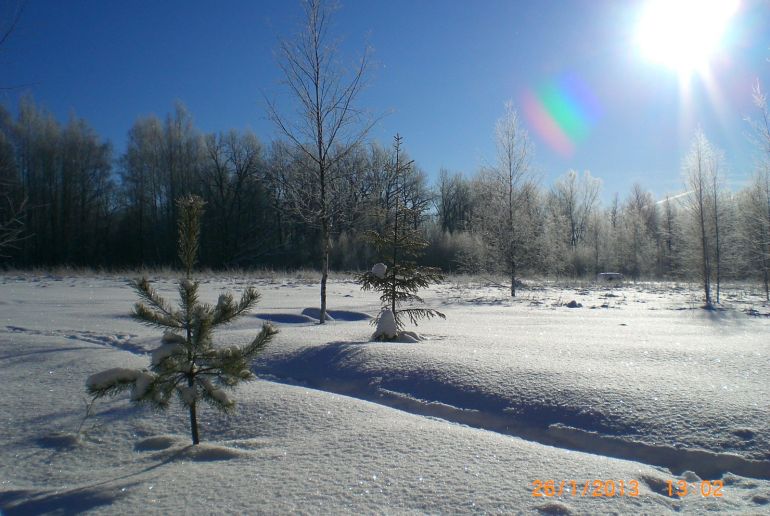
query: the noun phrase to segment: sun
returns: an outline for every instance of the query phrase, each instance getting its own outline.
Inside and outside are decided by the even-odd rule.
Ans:
[[[679,73],[681,77],[689,77],[693,72],[705,70],[715,52],[721,48],[729,21],[738,9],[738,0],[650,0],[646,5],[639,19],[636,32],[636,41],[637,47],[643,57],[652,62],[663,65]]]

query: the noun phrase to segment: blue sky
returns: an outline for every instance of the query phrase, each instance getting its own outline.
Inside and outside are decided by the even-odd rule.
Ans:
[[[604,181],[602,198],[609,199],[617,190],[623,198],[636,180],[659,196],[681,190],[681,162],[696,128],[701,127],[709,139],[725,151],[734,187],[750,175],[755,158],[744,117],[752,114],[751,87],[757,79],[770,90],[770,1],[742,1],[728,28],[725,45],[712,61],[710,82],[694,75],[685,94],[676,72],[642,58],[634,45],[635,26],[644,2],[593,0],[486,1],[346,0],[334,16],[334,33],[341,38],[342,57],[350,63],[367,44],[373,47],[376,66],[360,104],[375,113],[388,112],[371,136],[386,144],[397,131],[404,136],[407,150],[424,170],[434,176],[441,167],[470,174],[494,160],[493,127],[509,98],[520,111],[535,144],[535,163],[544,187],[569,169],[589,170]],[[196,0],[132,1],[92,0],[29,0],[18,30],[0,54],[0,83],[26,86],[1,92],[0,101],[13,109],[22,93],[29,92],[63,121],[74,110],[122,152],[127,131],[138,116],[171,112],[175,99],[185,102],[202,132],[250,128],[266,143],[277,134],[265,116],[263,94],[280,97],[282,90],[274,53],[279,38],[290,37],[298,29],[302,12],[298,1]],[[583,118],[567,152],[540,133],[526,106],[548,94],[569,96]],[[5,15],[11,0],[0,0]]]

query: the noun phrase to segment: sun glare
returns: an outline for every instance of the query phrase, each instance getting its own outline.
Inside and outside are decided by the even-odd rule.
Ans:
[[[738,7],[738,0],[651,0],[644,9],[637,26],[636,41],[640,53],[647,59],[675,70],[683,77],[689,77],[694,71],[704,71],[714,53],[720,49],[728,23]]]

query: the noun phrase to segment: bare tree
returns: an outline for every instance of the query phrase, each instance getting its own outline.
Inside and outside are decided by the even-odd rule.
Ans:
[[[721,283],[723,272],[723,239],[720,232],[724,223],[722,200],[722,182],[721,173],[722,165],[724,161],[723,154],[719,151],[712,149],[708,165],[711,210],[712,222],[712,226],[714,237],[714,254],[716,289],[716,302],[720,304],[720,297]]]
[[[204,217],[204,228],[211,227],[211,236],[202,241],[211,244],[211,253],[216,265],[233,265],[252,255],[261,247],[266,247],[263,242],[255,242],[255,235],[262,233],[261,227],[266,226],[260,218],[262,211],[259,195],[262,191],[260,186],[263,164],[261,144],[253,133],[249,132],[242,135],[231,129],[228,133],[210,134],[205,136],[203,146],[205,157],[200,171],[199,186],[209,207],[208,217]]]
[[[753,256],[753,262],[758,263],[762,275],[767,300],[770,301],[770,112],[768,108],[767,98],[758,81],[753,88],[753,101],[759,113],[759,119],[747,119],[752,129],[751,138],[759,150],[759,166],[748,192],[748,208],[743,215],[749,219],[744,226],[744,235]]]
[[[680,232],[677,207],[675,203],[675,199],[670,196],[666,196],[664,200],[658,202],[662,210],[660,226],[662,263],[662,272],[664,276],[670,276],[679,272],[679,245],[681,238]]]
[[[25,214],[27,206],[27,197],[23,196],[17,199],[13,192],[20,189],[17,177],[10,177],[12,171],[16,175],[16,168],[9,151],[0,158],[0,190],[2,197],[0,211],[0,257],[6,257],[4,251],[14,247],[23,237],[25,226]],[[0,25],[0,51],[3,49],[20,20],[25,6],[25,1],[17,5],[10,17],[10,21]],[[0,146],[9,147],[4,135],[0,133]],[[8,86],[0,85],[0,90]]]
[[[763,167],[755,173],[752,183],[740,194],[740,214],[741,218],[740,231],[740,237],[745,247],[747,262],[750,271],[761,275],[767,301],[770,301],[770,167]]]
[[[469,223],[472,217],[473,205],[472,193],[469,182],[459,172],[450,176],[448,170],[441,168],[436,187],[437,192],[434,198],[434,203],[441,230],[450,233],[460,230],[468,229]]]
[[[575,170],[570,170],[556,181],[549,194],[548,203],[552,233],[549,244],[549,251],[552,256],[556,248],[566,247],[565,252],[557,251],[558,258],[564,261],[564,255],[568,257],[566,268],[571,274],[576,275],[584,274],[590,266],[590,249],[586,249],[584,242],[591,214],[596,207],[598,195],[601,185],[601,180],[594,177],[587,171],[581,176]],[[560,239],[561,243],[554,239]]]
[[[622,208],[620,222],[622,229],[618,239],[620,250],[621,271],[628,274],[637,280],[644,274],[656,273],[656,248],[658,228],[657,217],[657,209],[651,193],[644,190],[640,184],[634,183],[630,193]]]
[[[26,210],[26,197],[17,202],[11,192],[14,185],[8,184],[4,184],[0,181],[0,190],[3,191],[0,209],[0,257],[6,258],[8,256],[4,253],[8,250],[15,247],[20,241],[24,239],[24,229],[25,231],[24,217]]]
[[[712,161],[713,148],[702,132],[698,132],[694,139],[689,153],[685,159],[684,166],[685,181],[689,194],[685,203],[691,216],[691,221],[694,226],[697,244],[695,246],[698,252],[699,271],[703,282],[705,301],[707,308],[712,305],[711,289],[712,269],[712,235],[709,227],[710,207],[710,193],[709,168]]]
[[[275,101],[267,100],[268,116],[312,166],[312,182],[304,185],[312,189],[312,196],[293,187],[288,189],[298,213],[309,223],[320,227],[322,246],[322,264],[320,322],[324,324],[326,317],[326,284],[328,276],[332,216],[330,202],[336,177],[335,164],[360,144],[376,121],[355,105],[365,84],[369,67],[369,53],[367,48],[354,69],[348,72],[338,63],[336,43],[329,38],[329,26],[332,10],[320,0],[305,0],[303,4],[305,15],[305,25],[294,41],[283,41],[279,47],[280,65],[286,87],[298,107],[292,115],[280,112]]]

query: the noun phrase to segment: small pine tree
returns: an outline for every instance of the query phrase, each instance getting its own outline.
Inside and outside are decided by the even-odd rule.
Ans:
[[[390,168],[395,189],[395,202],[386,217],[386,224],[382,232],[371,231],[368,235],[379,255],[385,257],[387,264],[379,263],[371,270],[359,275],[357,279],[364,291],[375,290],[381,293],[382,310],[374,322],[379,326],[374,338],[381,339],[391,339],[396,337],[396,331],[404,328],[405,316],[416,326],[421,319],[427,319],[437,316],[443,319],[446,315],[434,309],[412,306],[416,303],[424,303],[423,299],[417,295],[418,290],[441,282],[443,277],[439,269],[431,267],[419,267],[415,262],[428,244],[417,229],[407,221],[415,220],[415,211],[399,199],[403,195],[405,186],[404,176],[411,168],[413,161],[404,162],[401,150],[402,137],[397,134],[394,138],[394,156]],[[379,331],[381,323],[383,327],[396,326],[392,331]]]
[[[204,202],[197,196],[186,196],[177,201],[179,212],[179,256],[186,270],[186,277],[179,284],[180,303],[178,309],[166,302],[150,285],[146,278],[133,282],[133,286],[142,301],[135,304],[132,317],[145,324],[165,330],[160,347],[152,351],[150,369],[136,370],[120,368],[112,369],[90,376],[86,383],[87,390],[95,399],[107,395],[112,396],[131,389],[131,401],[152,405],[165,410],[174,396],[189,409],[192,441],[194,445],[200,443],[196,409],[201,400],[226,413],[233,412],[235,401],[225,392],[241,382],[255,379],[249,368],[253,359],[266,345],[278,331],[266,323],[252,342],[245,346],[214,347],[212,340],[213,328],[229,323],[255,306],[261,295],[252,287],[247,288],[237,303],[230,293],[221,294],[215,306],[200,303],[198,297],[199,283],[190,278],[196,261],[200,231],[200,221]]]

